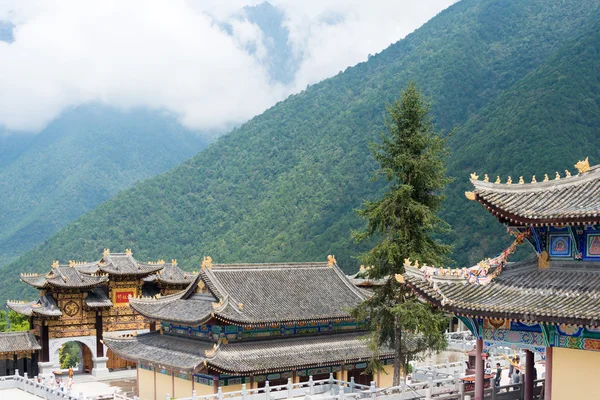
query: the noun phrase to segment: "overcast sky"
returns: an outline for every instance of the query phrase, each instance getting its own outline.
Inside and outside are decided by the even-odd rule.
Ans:
[[[456,0],[274,0],[269,2],[285,11],[285,26],[289,31],[289,45],[299,64],[292,82],[284,83],[272,80],[266,67],[269,55],[262,29],[247,20],[239,11],[246,5],[256,5],[263,1],[246,0],[163,0],[94,0],[52,1],[0,0],[0,20],[15,24],[13,43],[0,41],[0,125],[12,131],[38,132],[65,109],[87,103],[101,103],[122,108],[147,107],[170,111],[187,127],[198,130],[217,129],[243,122],[291,94],[366,59],[368,55],[377,53],[414,30]],[[226,22],[232,27],[230,34],[223,27]]]

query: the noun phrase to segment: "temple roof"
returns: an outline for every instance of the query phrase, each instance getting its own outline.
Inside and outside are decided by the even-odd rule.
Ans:
[[[41,350],[41,348],[32,332],[27,331],[21,331],[17,332],[0,332],[0,353],[28,352],[32,352],[37,350]]]
[[[164,264],[160,264],[142,263],[135,260],[130,252],[122,253],[105,254],[98,264],[99,270],[110,275],[133,276],[146,276],[156,272],[163,268]]]
[[[207,294],[194,293],[201,277],[196,276],[193,282],[189,285],[187,289],[178,293],[153,299],[137,298],[131,298],[129,302],[130,306],[136,311],[147,318],[160,321],[178,323],[192,326],[201,324],[211,318],[211,313],[213,309],[212,304],[217,301],[214,296]]]
[[[27,316],[35,315],[41,317],[60,317],[62,314],[55,301],[51,296],[42,296],[36,301],[27,303],[23,302],[7,301],[7,307],[12,310],[20,314]]]
[[[155,299],[130,299],[130,306],[143,315],[150,319],[197,325],[213,317],[231,323],[240,325],[317,320],[351,319],[349,310],[367,298],[367,294],[353,285],[336,265],[325,263],[291,263],[289,264],[233,264],[225,265],[217,264],[206,269],[190,284],[186,290],[176,294]],[[207,286],[212,295],[198,296],[197,286]]]
[[[121,338],[105,335],[103,341],[112,351],[123,358],[157,366],[170,368],[186,372],[194,372],[199,370],[206,364],[208,368],[223,373],[240,375],[270,373],[280,371],[366,361],[373,357],[373,353],[368,347],[362,332],[344,333],[313,336],[282,338],[278,339],[221,344],[215,348],[212,343],[195,339],[180,337],[173,335],[160,335],[158,331],[127,338]],[[382,351],[379,356],[381,359],[393,357],[393,351]]]
[[[162,269],[154,274],[150,275],[143,279],[146,282],[154,282],[161,286],[179,286],[185,287],[195,280],[197,273],[183,271],[176,263],[164,263]]]
[[[466,193],[468,197],[479,202],[503,222],[516,225],[559,225],[600,223],[600,166],[595,166],[587,171],[580,174],[542,182],[517,184],[500,184],[478,180],[476,175],[472,175],[471,181],[475,188],[473,192]]]
[[[447,311],[461,315],[512,319],[533,322],[563,323],[590,326],[600,326],[600,267],[597,263],[565,260],[551,260],[549,269],[538,269],[538,262],[537,258],[507,265],[501,273],[487,284],[472,283],[455,275],[428,275],[422,270],[407,266],[403,277],[406,284],[421,297]]]
[[[35,274],[21,274],[21,279],[22,281],[40,289],[49,287],[66,288],[75,288],[82,289],[91,288],[108,281],[108,277],[104,276],[91,275],[81,272],[77,267],[65,265],[53,265],[51,271],[45,275]]]
[[[314,320],[351,319],[349,310],[368,297],[349,281],[337,265],[330,265],[326,263],[282,263],[280,264],[233,264],[227,265],[217,264],[202,271],[202,278],[212,292],[220,300],[220,305],[214,308],[214,314],[218,318],[235,323],[244,324]]]
[[[92,291],[88,292],[88,296],[85,299],[86,306],[89,308],[97,308],[112,307],[112,303],[102,288],[94,288]]]

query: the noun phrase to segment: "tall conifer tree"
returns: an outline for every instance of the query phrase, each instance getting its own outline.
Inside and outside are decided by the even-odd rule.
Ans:
[[[375,244],[373,248],[361,256],[361,261],[371,267],[364,272],[370,279],[385,279],[384,284],[374,290],[374,295],[354,310],[355,317],[369,318],[373,334],[372,341],[374,351],[381,346],[393,348],[395,352],[393,385],[399,385],[402,370],[407,371],[408,363],[428,351],[438,352],[446,346],[443,330],[448,320],[438,311],[416,299],[407,288],[395,279],[395,274],[403,274],[405,259],[438,266],[447,261],[452,247],[439,243],[432,235],[448,230],[449,226],[437,216],[444,198],[442,192],[450,180],[446,175],[445,160],[448,154],[445,137],[435,131],[429,112],[429,106],[414,83],[410,83],[399,100],[387,107],[386,131],[381,136],[381,144],[371,144],[371,150],[380,167],[375,178],[382,176],[388,181],[388,190],[379,201],[366,201],[358,214],[368,221],[367,229],[354,234],[358,241],[372,240]],[[371,369],[380,368],[374,356]]]

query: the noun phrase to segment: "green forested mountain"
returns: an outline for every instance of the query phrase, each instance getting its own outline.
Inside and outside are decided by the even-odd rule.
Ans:
[[[184,128],[172,118],[153,112],[140,110],[124,112],[99,106],[85,106],[66,112],[36,136],[17,134],[0,137],[0,212],[0,266],[24,251],[29,250],[68,223],[136,182],[163,172],[187,159],[205,146],[205,140]]]
[[[456,229],[450,238],[456,245],[454,257],[460,265],[497,253],[509,240],[495,221],[483,209],[463,198],[470,172],[518,176],[549,173],[571,167],[576,160],[588,154],[593,163],[600,162],[599,106],[600,102],[599,3],[595,0],[549,2],[541,0],[464,0],[444,11],[412,34],[365,62],[287,99],[222,138],[179,167],[125,191],[80,218],[8,267],[0,297],[12,297],[24,287],[13,285],[20,271],[44,271],[54,259],[96,259],[105,246],[116,251],[131,247],[138,259],[177,258],[184,267],[196,270],[203,255],[211,255],[216,262],[294,260],[324,260],[327,254],[336,254],[339,264],[350,270],[356,267],[355,255],[362,250],[351,241],[350,230],[362,226],[354,211],[366,199],[379,195],[383,182],[370,182],[375,166],[367,148],[368,142],[376,140],[384,122],[385,104],[397,97],[410,80],[414,80],[431,99],[436,126],[449,131],[458,127],[450,141],[453,152],[448,169],[457,179],[449,188],[444,216]]]

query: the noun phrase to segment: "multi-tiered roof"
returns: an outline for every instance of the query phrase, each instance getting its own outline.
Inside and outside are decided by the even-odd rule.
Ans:
[[[354,286],[332,260],[328,263],[312,263],[207,265],[186,290],[177,294],[153,299],[130,299],[131,307],[149,319],[164,323],[194,327],[208,323],[251,329],[255,327],[285,327],[352,320],[349,310],[367,298],[365,292]],[[233,342],[208,340],[154,332],[126,338],[104,336],[104,343],[119,356],[147,364],[171,368],[185,372],[196,372],[205,367],[221,373],[243,375],[272,372],[363,361],[370,359],[374,355],[367,347],[363,332],[355,330],[348,332],[340,332],[301,336],[294,335],[258,340]],[[391,352],[381,351],[380,358],[391,358]]]
[[[598,166],[590,168],[582,161],[577,167],[582,167],[579,174],[543,182],[526,184],[503,184],[477,180],[474,174],[471,180],[476,190],[466,193],[468,198],[481,203],[502,222],[519,232],[511,250],[502,253],[494,259],[482,261],[478,266],[461,270],[442,269],[425,266],[412,266],[409,259],[405,265],[406,272],[399,280],[403,281],[420,296],[429,302],[457,315],[486,317],[537,323],[571,324],[593,327],[600,327],[600,262],[593,260],[586,261],[574,256],[552,257],[544,246],[557,228],[574,248],[573,254],[579,254],[579,250],[587,245],[585,239],[587,232],[598,234],[593,225],[600,222],[600,170]],[[505,258],[513,251],[515,244],[530,240],[538,254],[536,258],[514,263],[507,263]]]
[[[21,281],[43,291],[39,299],[33,302],[13,301],[7,301],[7,307],[23,315],[45,318],[58,318],[62,316],[62,312],[59,308],[53,295],[55,291],[67,290],[86,293],[84,306],[88,309],[98,309],[109,308],[113,306],[112,300],[108,299],[106,285],[110,280],[131,279],[141,279],[148,283],[142,289],[144,294],[156,295],[161,290],[153,286],[156,282],[160,288],[161,283],[168,282],[169,287],[183,289],[193,280],[194,275],[185,272],[178,267],[175,260],[168,264],[161,260],[154,262],[140,262],[134,258],[132,252],[128,250],[124,253],[112,253],[106,248],[100,260],[92,262],[77,262],[71,261],[67,264],[61,264],[56,260],[52,265],[50,270],[47,274],[29,273],[21,274]]]

